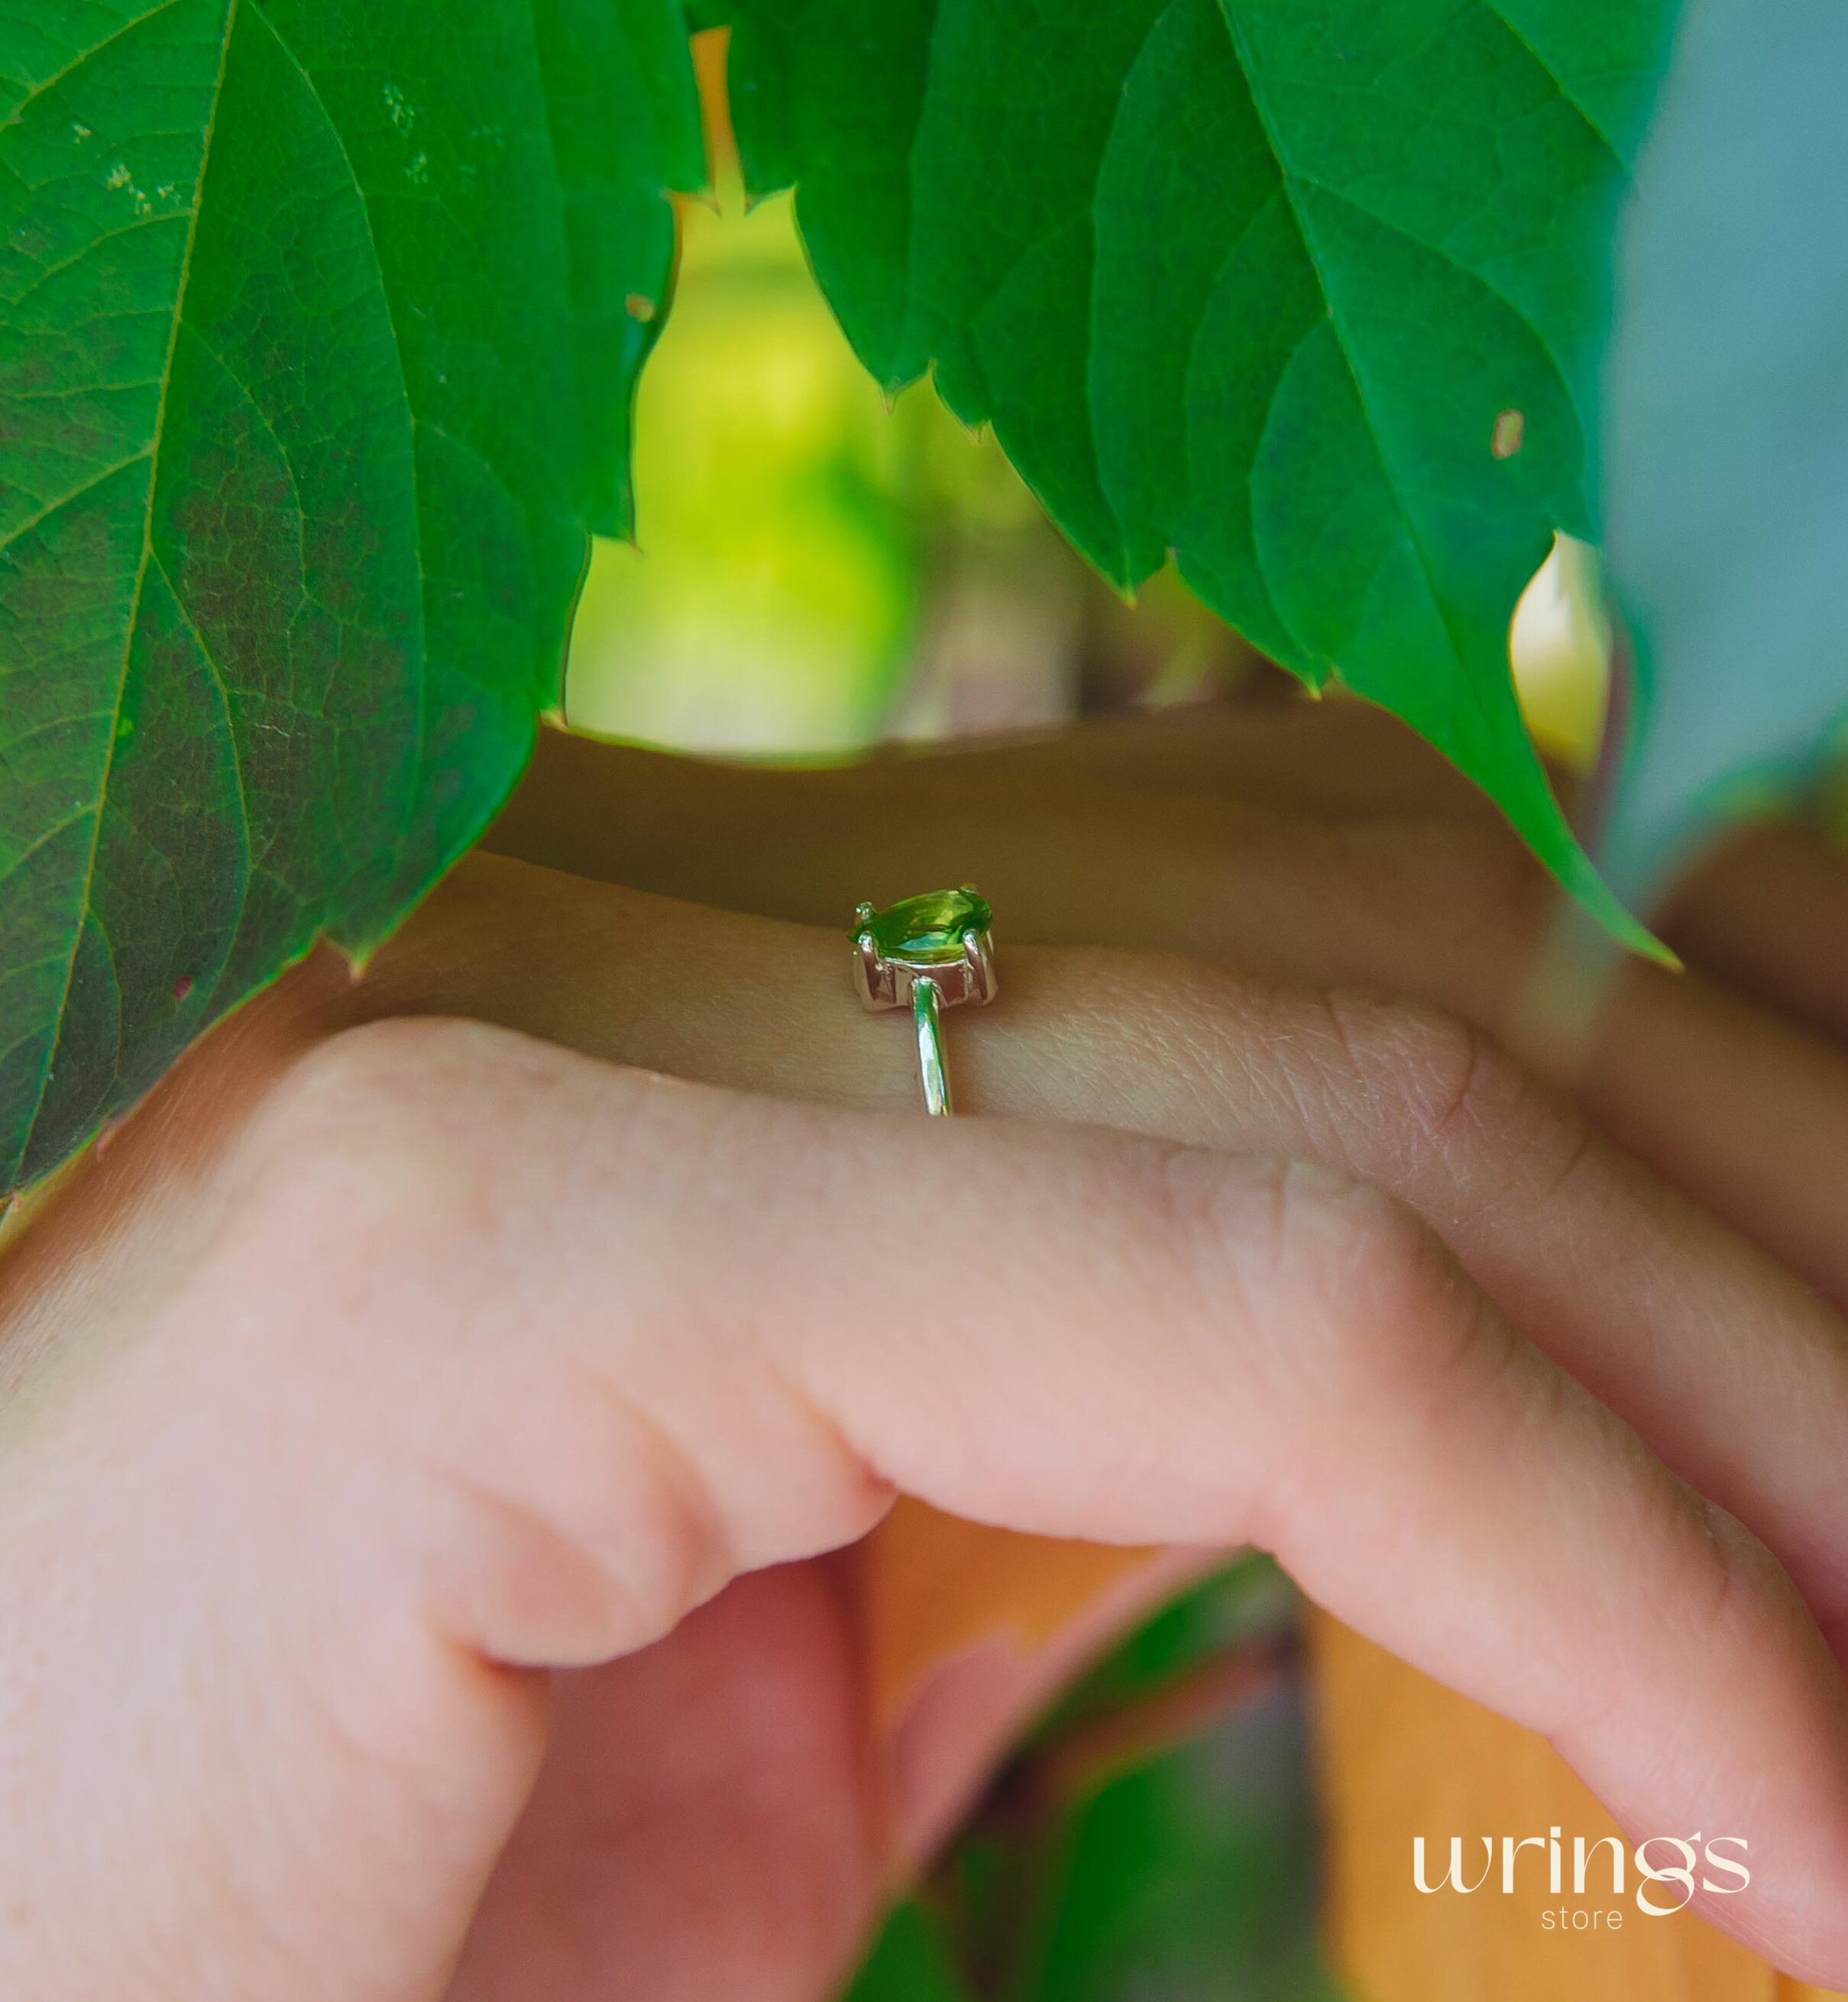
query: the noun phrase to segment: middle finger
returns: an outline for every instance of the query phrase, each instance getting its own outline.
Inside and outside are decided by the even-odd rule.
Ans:
[[[948,1026],[960,1101],[969,1110],[1088,1122],[1235,1151],[1315,1159],[1377,1181],[1421,1213],[1514,1321],[1637,1428],[1675,1470],[1741,1517],[1779,1552],[1838,1648],[1848,1643],[1848,1544],[1838,1459],[1848,1428],[1848,1332],[1815,1292],[1628,1159],[1479,1034],[1424,1008],[1315,993],[1155,955],[1022,949],[1008,954],[1003,1004]],[[916,1093],[906,1036],[863,1014],[851,994],[844,934],[700,909],[491,856],[468,863],[356,987],[323,970],[329,1012],[337,1018],[425,1010],[474,1014],[613,1060],[733,1086],[872,1106],[904,1107]]]

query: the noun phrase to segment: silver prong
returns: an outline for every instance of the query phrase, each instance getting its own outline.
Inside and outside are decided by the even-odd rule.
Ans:
[[[882,957],[871,930],[862,930],[854,934],[852,952],[856,989],[863,1007],[875,1011],[900,1006],[905,996],[900,992],[893,966]]]
[[[994,999],[997,990],[990,934],[971,929],[962,934],[966,972],[966,998],[985,1005]]]
[[[854,914],[857,923],[862,925],[868,923],[874,916],[875,908],[870,901],[862,901],[856,907]]]

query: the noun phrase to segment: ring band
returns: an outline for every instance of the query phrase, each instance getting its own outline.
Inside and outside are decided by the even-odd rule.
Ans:
[[[997,994],[990,907],[971,884],[910,898],[880,910],[868,902],[858,906],[852,933],[855,983],[863,1006],[875,1012],[910,1006],[926,1112],[947,1117],[953,1110],[941,1020],[944,1009],[967,1003],[987,1005]]]

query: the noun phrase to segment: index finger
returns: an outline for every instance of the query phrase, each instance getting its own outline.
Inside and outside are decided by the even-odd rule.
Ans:
[[[1029,1531],[1108,1541],[1263,1544],[1337,1615],[1441,1679],[1550,1737],[1635,1835],[1727,1832],[1750,1843],[1751,1890],[1711,1902],[1714,1921],[1815,1979],[1848,1978],[1848,1717],[1835,1668],[1793,1589],[1762,1545],[1669,1473],[1621,1422],[1503,1320],[1411,1215],[1352,1176],[1089,1132],[845,1114],[645,1077],[481,1027],[396,1023],[335,1038],[285,1091],[274,1139],[243,1163],[254,1190],[280,1184],[310,1297],[330,1254],[302,1218],[339,1217],[343,1259],[381,1275],[343,1309],[375,1403],[383,1355],[418,1394],[426,1450],[571,1554],[545,1591],[547,1539],[456,1540],[424,1578],[431,1616],[467,1645],[506,1662],[598,1658],[644,1644],[730,1574],[811,1553],[858,1534],[894,1488],[959,1514]],[[442,1376],[403,1340],[420,1326],[441,1336]]]

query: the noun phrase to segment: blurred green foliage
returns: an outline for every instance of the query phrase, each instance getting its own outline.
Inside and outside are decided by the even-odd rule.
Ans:
[[[572,721],[593,729],[705,749],[851,748],[877,732],[897,686],[916,625],[917,591],[912,527],[901,497],[907,438],[886,418],[878,390],[858,371],[837,366],[831,317],[804,275],[786,204],[778,203],[725,228],[697,207],[687,211],[677,305],[638,410],[636,480],[643,502],[638,547],[603,542],[596,547],[575,630],[567,706]]]
[[[706,89],[714,196],[678,201],[679,260],[672,315],[640,389],[635,428],[637,541],[596,542],[573,634],[566,707],[575,727],[700,752],[816,759],[851,754],[887,737],[941,737],[1057,725],[1081,713],[1290,685],[1165,570],[1125,599],[1103,584],[1054,529],[988,431],[965,428],[921,383],[889,402],[861,364],[814,282],[786,194],[748,206],[725,111],[722,33],[695,38]],[[1549,755],[1578,766],[1591,760],[1602,719],[1605,642],[1591,552],[1567,538],[1521,600],[1513,631],[1514,677],[1529,721]]]
[[[1291,1588],[1267,1559],[1249,1558],[1189,1591],[1125,1641],[1050,1711],[1022,1744],[917,1896],[894,1908],[848,1994],[846,2002],[1336,2002],[1316,1943],[1315,1833],[1301,1684],[1289,1643],[1296,1603]]]
[[[1054,720],[1070,706],[1064,674],[1045,671],[1049,650],[1063,666],[1086,574],[1045,522],[990,437],[967,431],[927,393],[910,392],[892,407],[856,361],[805,267],[786,197],[744,211],[735,191],[717,208],[683,205],[681,267],[672,316],[641,392],[637,427],[638,543],[597,543],[574,631],[567,711],[575,727],[691,749],[824,755],[853,752],[906,723],[902,706],[929,653],[943,647],[959,569],[974,563],[1014,581],[994,630],[1001,645],[978,665],[990,707],[1003,717]],[[918,727],[945,727],[926,703]]]
[[[573,633],[567,694],[568,720],[579,729],[692,751],[815,759],[850,754],[888,736],[934,737],[1057,724],[1083,710],[1178,699],[1243,685],[1263,669],[1253,653],[1169,574],[1150,580],[1133,608],[1100,581],[1051,525],[989,432],[966,427],[921,384],[889,402],[855,357],[810,273],[787,194],[747,206],[722,110],[722,35],[695,42],[707,77],[715,194],[711,201],[678,201],[680,256],[672,313],[641,387],[635,422],[636,541],[596,542]]]
[[[1081,713],[1246,691],[1267,678],[1266,666],[1169,571],[1146,581],[1132,604],[1100,582],[1050,525],[989,433],[967,430],[921,384],[889,404],[854,357],[808,271],[787,195],[746,208],[732,173],[714,202],[680,204],[681,262],[673,312],[641,389],[636,425],[637,542],[597,542],[574,630],[566,707],[573,726],[598,734],[702,752],[822,759],[851,754],[889,736],[938,737],[1059,724]],[[1567,539],[1523,598],[1513,630],[1515,679],[1531,724],[1549,755],[1581,766],[1593,755],[1603,712],[1605,640],[1592,553]]]
[[[1618,939],[1661,952],[1597,874],[1562,815],[1510,685],[1507,636],[1512,612],[1558,530],[1595,533],[1595,434],[1611,228],[1665,54],[1674,0],[1552,0],[1515,24],[1485,0],[1328,0],[1308,11],[1271,0],[1134,0],[1065,12],[1025,0],[704,0],[702,18],[731,21],[730,93],[749,183],[759,192],[791,185],[820,283],[869,372],[893,391],[929,372],[945,403],[970,421],[988,421],[1053,517],[1103,574],[1128,588],[1171,564],[1252,643],[1315,689],[1336,681],[1399,714],[1490,793],[1539,859]]]

